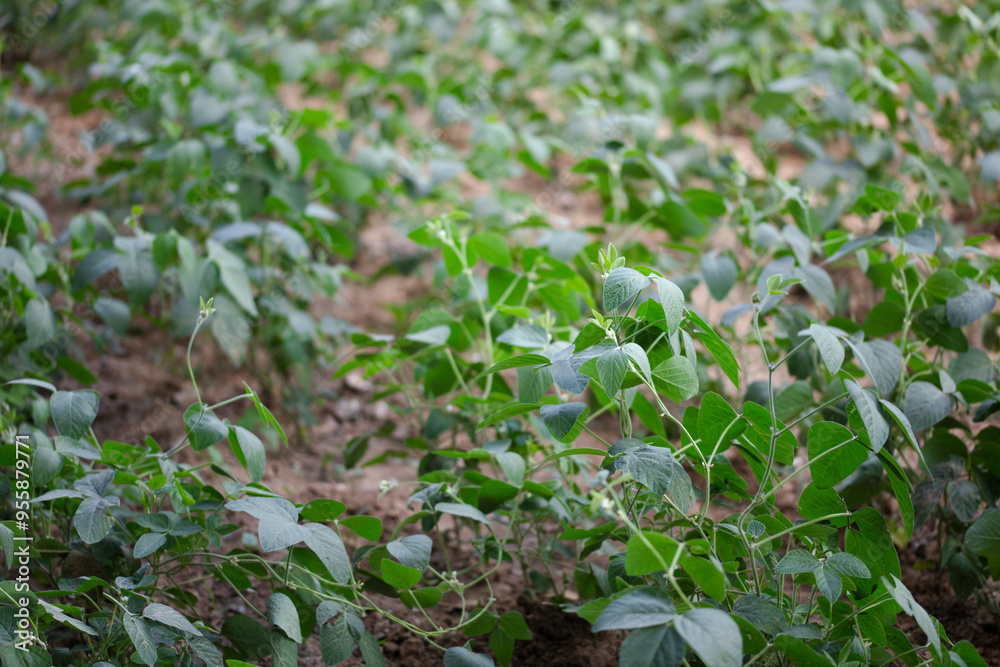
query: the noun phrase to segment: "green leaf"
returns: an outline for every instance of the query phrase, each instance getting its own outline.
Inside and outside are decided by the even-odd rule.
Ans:
[[[422,572],[428,567],[432,549],[432,539],[426,535],[413,535],[389,542],[386,546],[390,554],[404,565]]]
[[[598,376],[601,384],[608,396],[613,397],[617,395],[628,372],[629,357],[621,348],[613,348],[599,355],[596,362]]]
[[[686,551],[681,555],[680,563],[683,568],[706,595],[720,602],[725,602],[726,596],[726,579],[724,571],[716,562],[703,558],[690,555]]]
[[[896,460],[884,449],[877,452],[877,456],[886,472],[900,508],[900,513],[903,519],[904,528],[908,536],[912,534],[914,523],[914,512],[912,496],[912,487],[907,476]]]
[[[760,632],[775,636],[787,629],[788,625],[785,616],[774,603],[752,594],[748,594],[741,597],[734,606],[734,614],[744,619]]]
[[[695,396],[699,390],[699,384],[698,377],[688,358],[681,356],[675,356],[667,359],[658,365],[652,371],[652,375],[657,379],[656,387],[672,400],[679,402],[687,400]]]
[[[382,579],[387,583],[396,588],[408,590],[417,584],[422,577],[421,571],[395,562],[388,559],[381,560],[382,575]]]
[[[211,446],[223,439],[228,438],[229,428],[217,417],[213,411],[208,410],[206,405],[202,403],[194,403],[186,410],[183,417],[192,446],[195,451],[199,451]]]
[[[903,361],[901,350],[891,342],[883,340],[877,340],[869,342],[855,343],[848,340],[849,344],[854,352],[856,360],[874,384],[876,389],[882,397],[888,397],[897,384]]]
[[[685,301],[683,292],[676,284],[665,278],[655,276],[651,278],[656,284],[660,303],[664,311],[666,328],[669,335],[673,335],[678,329],[683,321],[686,314]]]
[[[444,656],[444,661],[445,667],[494,667],[495,663],[489,656],[475,653],[464,647],[453,647],[446,650]]]
[[[320,629],[320,651],[324,665],[335,665],[347,659],[357,646],[357,641],[350,635],[347,620],[347,614],[342,614],[332,622],[323,625]]]
[[[819,519],[834,514],[843,513],[847,511],[846,503],[834,489],[823,489],[811,482],[802,493],[799,499],[799,513],[804,519],[809,520]],[[833,525],[843,527],[847,525],[848,517],[837,517],[830,520]]]
[[[672,538],[662,534],[644,531],[643,533],[631,536],[627,544],[625,570],[630,576],[642,576],[665,570],[673,560],[676,551],[681,548],[680,544]]]
[[[335,521],[346,509],[345,503],[330,499],[319,498],[310,501],[303,506],[300,511],[302,519],[306,521],[321,522]]]
[[[830,571],[824,567],[820,567],[813,572],[817,588],[831,603],[839,598],[841,594],[843,584],[840,576],[834,572]]]
[[[836,552],[828,557],[824,563],[824,567],[844,576],[851,577],[857,577],[865,579],[871,578],[871,574],[867,566],[858,558],[850,553],[842,552]]]
[[[528,324],[514,327],[505,331],[496,338],[497,342],[507,344],[516,347],[528,349],[540,349],[548,347],[550,343],[550,335],[545,329],[538,325],[534,324]]]
[[[370,516],[351,516],[339,520],[340,524],[354,532],[361,537],[372,542],[376,542],[380,539],[383,529],[382,521],[379,518]]]
[[[707,667],[738,667],[742,665],[743,646],[742,635],[736,622],[726,613],[720,610],[705,608],[695,608],[686,612],[675,621],[674,627],[685,641],[704,662]]]
[[[539,408],[538,404],[530,403],[516,403],[504,407],[488,416],[477,426],[477,430],[487,427],[513,417],[530,412]]]
[[[971,522],[979,510],[981,502],[980,490],[976,483],[966,480],[947,483],[947,492],[952,508],[959,520],[966,523]]]
[[[86,435],[97,414],[99,406],[99,397],[96,392],[89,390],[79,390],[75,391],[56,391],[50,399],[50,410],[53,421],[60,434],[72,438],[80,438]]]
[[[868,451],[846,427],[833,422],[818,422],[811,427],[808,433],[808,445],[809,465],[814,484],[820,488],[831,488],[851,474],[867,459]]]
[[[882,582],[893,598],[902,608],[904,613],[911,615],[927,637],[929,643],[937,649],[938,653],[942,652],[941,642],[936,623],[921,605],[917,603],[905,585],[894,575],[882,578]]]
[[[288,596],[282,593],[274,593],[268,598],[266,607],[268,620],[273,626],[281,629],[287,637],[297,644],[301,644],[303,640],[298,614],[294,604]]]
[[[490,648],[496,658],[504,667],[508,667],[511,663],[513,656],[515,640],[507,635],[501,629],[496,629],[490,635],[489,642]]]
[[[685,649],[684,643],[677,631],[671,627],[662,626],[635,629],[629,634],[621,645],[619,664],[624,667],[679,667],[684,657]]]
[[[966,277],[964,280],[969,289],[965,293],[950,297],[946,301],[946,312],[948,323],[955,328],[965,326],[976,321],[993,310],[996,298],[978,283]]]
[[[271,667],[298,667],[298,642],[290,638],[280,631],[276,629],[272,629],[269,633]]]
[[[498,234],[490,232],[483,232],[470,237],[468,243],[468,249],[492,264],[506,268],[510,268],[512,261],[510,250],[506,240]]]
[[[232,450],[248,474],[251,482],[256,483],[262,480],[265,470],[265,451],[263,443],[254,433],[241,426],[231,426],[229,430],[229,439]]]
[[[530,629],[525,621],[521,612],[514,610],[503,613],[499,620],[499,627],[506,635],[516,640],[531,640],[533,636]]]
[[[437,503],[434,507],[435,512],[442,512],[456,516],[468,518],[482,523],[489,524],[489,519],[478,509],[470,505],[455,503]]]
[[[950,414],[954,403],[950,395],[946,394],[931,383],[920,381],[915,381],[906,388],[903,407],[904,412],[914,430],[923,430],[935,425]]]
[[[87,544],[94,544],[104,539],[111,531],[115,524],[115,520],[109,511],[110,507],[120,505],[120,500],[116,495],[107,497],[87,497],[80,503],[74,516],[74,524],[82,540]]]
[[[28,302],[24,312],[24,320],[28,344],[33,348],[40,347],[49,341],[55,334],[56,323],[55,316],[47,300],[33,299]]]
[[[927,279],[924,290],[936,298],[942,300],[965,293],[970,289],[961,278],[951,269],[946,267],[939,269]]]
[[[967,546],[979,555],[992,559],[1000,558],[1000,509],[987,509],[980,517],[965,533],[964,541]]]
[[[708,392],[702,398],[701,408],[698,414],[698,434],[701,441],[698,446],[702,453],[708,456],[714,451],[723,452],[729,448],[729,444],[745,430],[746,424],[724,398],[714,392]]]
[[[552,363],[547,357],[537,354],[524,354],[508,358],[495,364],[481,374],[483,376],[514,368],[534,366],[548,366]]]
[[[731,348],[702,318],[692,311],[687,311],[687,316],[696,326],[693,332],[702,342],[728,378],[738,390],[740,367]]]
[[[645,444],[628,450],[615,460],[615,468],[630,475],[634,480],[658,495],[669,493],[676,496],[678,491],[683,495],[685,489],[690,493],[690,480],[683,468],[677,461],[669,449]],[[682,499],[688,505],[690,501],[685,497],[676,501],[680,504]],[[680,480],[680,486],[675,485]]]
[[[887,440],[889,431],[888,425],[878,410],[879,403],[875,397],[870,391],[863,389],[851,380],[845,380],[844,384],[858,412],[861,417],[871,443],[875,451],[880,450]]]
[[[637,588],[614,600],[602,611],[592,626],[593,633],[608,630],[629,630],[662,625],[676,618],[674,606],[665,593],[653,588]]]
[[[258,527],[258,533],[261,549],[265,552],[280,550],[299,543],[309,538],[312,534],[308,528],[290,520],[287,516],[269,513],[261,516]]]
[[[811,553],[802,549],[797,549],[788,552],[775,566],[774,571],[779,574],[794,574],[813,571],[820,567],[820,561]]]
[[[633,269],[625,267],[621,267],[612,270],[608,275],[604,283],[603,292],[604,307],[606,311],[612,312],[629,302],[643,289],[650,284],[649,278]]]
[[[570,402],[554,405],[543,405],[540,409],[542,420],[554,438],[562,442],[572,442],[582,430],[589,410],[588,406],[584,403],[576,402]]]
[[[177,611],[165,605],[156,603],[152,603],[145,607],[143,611],[143,616],[147,619],[154,621],[196,636],[200,636],[200,632],[190,621]]]
[[[253,317],[258,317],[258,311],[255,304],[252,287],[247,272],[247,268],[242,258],[226,249],[223,245],[210,239],[207,243],[208,257],[218,268],[220,281],[240,307],[248,314]]]
[[[133,551],[133,557],[137,559],[144,558],[160,549],[166,543],[167,539],[165,535],[160,533],[148,533],[139,537],[134,546]]]
[[[351,562],[344,547],[343,542],[335,531],[322,524],[308,524],[305,528],[309,531],[309,535],[304,539],[305,543],[323,563],[336,582],[343,584],[349,584],[351,580]]]
[[[123,621],[126,632],[130,638],[138,656],[143,663],[151,667],[156,664],[157,658],[156,644],[149,627],[141,617],[126,612]]]
[[[131,319],[131,310],[129,305],[122,301],[115,299],[100,297],[94,301],[93,306],[94,310],[109,327],[116,333],[121,336],[126,336]]]
[[[702,258],[701,265],[701,272],[711,295],[716,301],[724,300],[735,283],[738,273],[738,268],[733,259],[728,256],[715,253],[709,253]]]
[[[845,351],[843,345],[837,336],[832,333],[828,327],[813,323],[808,330],[809,335],[812,337],[818,348],[822,359],[831,375],[836,375],[839,371],[843,363],[845,356]]]
[[[649,361],[645,351],[642,347],[637,344],[629,342],[622,345],[621,349],[627,356],[634,366],[639,375],[650,385],[652,384],[652,376]]]

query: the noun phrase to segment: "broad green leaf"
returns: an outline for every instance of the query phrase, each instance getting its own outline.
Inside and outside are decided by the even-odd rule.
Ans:
[[[996,298],[978,283],[966,277],[965,282],[969,289],[964,293],[946,299],[946,311],[948,322],[951,326],[957,328],[971,324],[993,310]]]
[[[634,343],[624,343],[621,348],[635,367],[638,374],[644,378],[647,384],[652,385],[652,376],[649,361],[645,351],[642,347]]]
[[[961,480],[948,483],[947,492],[951,506],[959,520],[966,523],[971,522],[980,509],[981,501],[981,495],[978,485],[968,480]]]
[[[530,403],[517,403],[503,407],[485,418],[476,428],[481,429],[511,418],[530,412],[539,408],[538,404]]]
[[[775,572],[779,574],[794,574],[806,572],[810,572],[820,567],[820,561],[811,553],[802,549],[797,549],[788,552],[778,563],[775,567]]]
[[[469,238],[468,249],[492,264],[509,269],[512,263],[511,253],[506,240],[498,234],[490,232],[482,232]]]
[[[589,409],[585,403],[575,402],[569,402],[552,405],[543,405],[540,409],[542,421],[556,439],[563,442],[572,442],[583,428]]]
[[[725,374],[735,387],[739,389],[739,379],[740,367],[731,348],[702,318],[692,311],[687,311],[687,317],[697,326],[692,332],[698,336]]]
[[[422,576],[421,571],[398,563],[389,559],[384,559],[381,561],[382,575],[382,579],[387,583],[396,588],[408,590],[417,584],[420,580]]]
[[[701,271],[712,297],[717,301],[724,300],[735,283],[738,273],[738,268],[733,259],[726,255],[709,253],[701,259]]]
[[[663,534],[650,532],[644,532],[630,537],[627,545],[625,565],[625,571],[631,576],[642,576],[667,569],[672,561],[677,550],[683,548],[676,540]]]
[[[280,628],[288,638],[293,640],[296,644],[301,644],[303,639],[297,611],[293,602],[288,596],[282,593],[274,593],[267,599],[267,617],[272,626]]]
[[[183,417],[187,430],[188,436],[192,444],[192,448],[197,451],[207,448],[228,437],[230,429],[217,417],[213,411],[208,410],[206,405],[202,403],[194,403],[186,410]]]
[[[520,611],[512,610],[501,615],[499,621],[499,627],[506,635],[514,639],[527,641],[533,638],[531,631],[524,619]]]
[[[879,402],[870,391],[863,389],[851,380],[845,380],[844,384],[862,420],[873,448],[878,452],[888,439],[889,428],[885,420],[879,412]]]
[[[628,303],[643,289],[650,284],[650,279],[632,268],[621,267],[612,270],[608,275],[604,283],[603,292],[604,307],[606,311],[611,312]]]
[[[495,364],[481,374],[483,376],[509,369],[522,367],[539,366],[547,366],[552,363],[548,358],[539,354],[525,354],[508,358]]]
[[[952,398],[930,383],[921,381],[915,381],[906,388],[903,407],[904,412],[914,430],[924,430],[936,424],[950,414],[954,403]]]
[[[413,535],[389,542],[386,546],[391,555],[404,565],[422,572],[426,569],[429,563],[432,549],[432,539],[426,535]]]
[[[940,654],[941,648],[941,642],[936,623],[921,605],[917,603],[908,589],[894,574],[887,577],[882,577],[882,583],[890,593],[895,601],[903,608],[903,612],[912,616],[927,637],[929,642]]]
[[[703,396],[700,410],[698,414],[698,435],[701,441],[697,447],[708,457],[713,451],[724,452],[729,448],[729,443],[741,434],[746,428],[746,423],[729,404],[725,399],[715,392],[708,392]]]
[[[817,587],[822,595],[828,599],[831,603],[835,601],[840,597],[843,587],[841,576],[825,567],[818,567],[813,573]]]
[[[232,450],[249,475],[251,482],[257,483],[262,479],[265,471],[265,451],[263,443],[254,433],[243,427],[235,425],[230,427],[229,434],[229,439]]]
[[[320,652],[324,665],[335,665],[347,659],[357,646],[357,642],[349,633],[347,618],[345,613],[336,618],[333,622],[322,625],[320,629]]]
[[[110,532],[116,523],[108,508],[120,505],[120,499],[116,495],[106,497],[86,497],[78,507],[74,517],[74,524],[82,540],[87,544],[92,544],[102,541]]]
[[[190,621],[177,611],[165,605],[156,603],[153,603],[146,606],[142,613],[145,618],[174,628],[196,636],[200,636],[200,632]]]
[[[939,269],[928,278],[925,284],[925,291],[940,300],[946,300],[947,298],[957,296],[968,291],[969,287],[965,283],[952,269],[944,267]]]
[[[679,328],[686,314],[685,301],[683,292],[676,284],[665,278],[655,276],[651,278],[656,284],[660,303],[664,312],[667,331],[668,335],[673,335]]]
[[[608,396],[613,397],[617,395],[628,372],[629,364],[629,357],[621,348],[613,348],[598,356],[596,363],[598,375],[601,384]]]
[[[881,340],[877,340],[869,342],[855,343],[848,341],[859,364],[873,382],[876,389],[882,397],[888,397],[897,384],[903,361],[902,353],[898,347],[889,341]]]
[[[899,505],[901,515],[903,519],[904,528],[908,536],[912,535],[914,524],[914,510],[912,496],[912,487],[907,476],[897,461],[884,450],[880,450],[877,455],[889,478],[891,487]]]
[[[311,500],[301,508],[301,518],[306,521],[321,522],[326,522],[336,520],[346,509],[345,503],[330,499],[319,498]]]
[[[615,468],[630,475],[634,480],[658,495],[669,493],[675,496],[678,492],[683,495],[686,490],[690,494],[690,480],[683,468],[677,461],[669,449],[645,444],[630,449],[615,460]],[[689,501],[686,497],[677,501],[679,505],[683,501],[689,505]],[[675,478],[681,480],[681,486],[675,486]],[[687,484],[682,483],[686,480]]]
[[[838,337],[831,332],[829,328],[819,324],[813,323],[808,330],[809,335],[812,337],[818,348],[822,359],[831,375],[836,375],[839,371],[843,363],[845,356],[845,352],[844,347]]]
[[[699,389],[699,383],[696,371],[686,357],[680,356],[674,356],[667,359],[658,365],[652,370],[652,374],[656,380],[656,386],[672,400],[679,402],[687,400],[695,396]]]
[[[444,661],[445,667],[494,667],[495,663],[489,656],[475,653],[467,648],[461,647],[453,647],[446,650],[444,656]]]
[[[734,606],[734,614],[744,619],[760,632],[772,635],[777,635],[788,628],[788,624],[784,614],[780,611],[774,603],[770,601],[752,594],[748,594],[741,597]]]
[[[323,563],[336,582],[347,585],[351,580],[351,563],[342,541],[335,531],[324,525],[315,523],[304,526],[310,533],[305,539],[305,543]]]
[[[489,524],[489,519],[478,509],[470,505],[455,503],[437,503],[434,507],[435,512],[442,512],[456,516],[468,518],[482,523]]]
[[[867,450],[847,428],[834,422],[817,422],[808,431],[808,443],[809,465],[814,484],[820,488],[832,488],[856,470],[865,460],[868,454]]]
[[[743,644],[742,635],[735,621],[725,612],[717,609],[703,608],[696,608],[687,611],[675,621],[674,627],[684,640],[704,662],[707,667],[738,667],[742,666]]]
[[[157,661],[156,643],[149,627],[141,617],[125,612],[123,622],[126,632],[131,640],[142,663],[152,667]]]
[[[75,391],[56,391],[50,399],[50,409],[53,422],[61,435],[73,438],[80,438],[86,435],[97,414],[99,406],[99,397],[96,392],[89,390],[79,390]]]
[[[609,630],[629,630],[662,625],[676,618],[674,606],[668,597],[661,591],[651,588],[637,588],[614,600],[604,608],[592,626],[594,632]]]
[[[693,580],[706,595],[720,602],[725,602],[726,596],[726,577],[724,572],[717,562],[703,558],[691,555],[685,551],[681,556],[680,564]]]
[[[967,546],[979,555],[992,559],[1000,558],[1000,509],[987,509],[971,527],[965,532],[964,541]]]
[[[849,553],[843,552],[836,552],[829,556],[824,563],[824,567],[843,576],[856,577],[867,579],[872,576],[868,568],[861,560]]]
[[[496,338],[497,342],[506,344],[516,347],[528,349],[543,349],[548,347],[551,341],[549,333],[539,325],[533,324],[529,324],[514,327],[505,331]]]
[[[134,546],[133,551],[133,557],[137,559],[144,558],[157,551],[166,543],[167,539],[165,535],[160,533],[148,533],[139,537]]]
[[[361,537],[372,542],[377,542],[380,538],[382,533],[383,527],[381,519],[371,516],[352,516],[337,520],[339,524],[349,529]]]
[[[260,517],[258,528],[258,535],[263,552],[269,552],[287,548],[309,538],[312,534],[309,529],[290,520],[286,516],[277,514],[265,514]]]
[[[685,652],[684,642],[674,628],[665,626],[642,628],[631,631],[622,644],[620,650],[620,659],[619,664],[624,667],[678,667],[682,662]]]

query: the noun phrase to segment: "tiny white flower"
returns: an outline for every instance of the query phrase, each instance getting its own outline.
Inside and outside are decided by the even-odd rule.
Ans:
[[[600,505],[602,510],[608,513],[613,512],[614,508],[614,503],[610,498],[605,497],[601,501]]]

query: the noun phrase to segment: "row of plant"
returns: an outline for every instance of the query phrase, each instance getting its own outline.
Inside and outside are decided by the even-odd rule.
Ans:
[[[823,13],[834,26],[743,2],[721,11],[685,4],[672,13],[642,2],[608,23],[581,2],[558,9],[442,5],[284,14],[285,8],[116,2],[54,13],[46,26],[91,66],[70,105],[77,112],[98,108],[109,117],[88,139],[106,152],[93,178],[66,184],[66,194],[100,206],[53,233],[27,182],[1,169],[6,379],[31,379],[4,387],[4,432],[31,434],[33,504],[20,507],[12,467],[8,505],[29,514],[38,541],[32,550],[31,653],[11,653],[24,637],[7,615],[0,644],[24,664],[69,664],[80,655],[109,664],[295,662],[299,645],[315,632],[326,664],[338,664],[358,647],[367,663],[379,664],[378,643],[360,620],[364,612],[388,613],[381,596],[399,598],[422,618],[445,596],[465,596],[515,560],[531,589],[605,630],[628,630],[622,664],[888,664],[983,664],[967,641],[954,644],[903,587],[895,547],[934,516],[941,560],[955,593],[992,605],[1000,532],[995,427],[980,427],[997,409],[996,330],[997,264],[941,206],[993,203],[996,166],[995,18],[978,11]],[[128,335],[137,315],[182,337],[209,326],[221,351],[235,363],[257,356],[251,371],[302,375],[349,327],[308,313],[312,298],[336,294],[358,225],[376,208],[390,211],[432,262],[441,306],[412,313],[398,337],[356,331],[346,336],[358,351],[336,374],[364,368],[414,428],[402,454],[421,460],[410,501],[419,507],[386,536],[378,517],[348,515],[339,499],[293,503],[263,484],[263,436],[214,416],[221,406],[247,400],[262,427],[284,434],[255,391],[211,406],[199,399],[186,411],[182,443],[98,441],[91,428],[100,400],[90,390],[59,391],[47,381],[93,384],[85,350]],[[606,227],[568,230],[506,181],[528,169],[545,178],[547,195],[579,182],[598,192]],[[720,159],[683,135],[661,140],[655,131],[665,117],[678,127],[708,121],[728,130],[743,109],[763,120],[751,137],[760,164]],[[468,636],[486,635],[494,658],[509,665],[515,641],[531,639],[522,617],[490,603],[463,612],[454,625]],[[197,618],[194,584],[204,577],[234,588],[252,611],[213,629]],[[862,276],[884,299],[861,318],[832,272]],[[345,106],[343,117],[312,106],[289,111],[278,100],[291,84]],[[490,186],[490,197],[468,203],[448,182],[464,169]],[[250,547],[221,549],[240,512],[260,521]],[[775,177],[790,144],[811,159],[794,185]],[[430,619],[392,618],[435,645],[451,631]],[[19,102],[5,81],[5,118],[31,126],[40,118]],[[897,612],[913,615],[928,639],[916,647],[893,625]],[[14,516],[0,525],[0,544],[10,569],[19,532]],[[422,224],[410,202],[469,210]],[[467,646],[445,650],[446,665],[489,664]],[[492,72],[469,63],[468,47],[491,53],[501,65]],[[714,301],[738,302],[710,324],[700,283]],[[229,469],[212,446],[227,439],[244,472]],[[335,24],[343,43],[326,55],[316,36]],[[186,449],[208,452],[209,462],[192,466],[175,460]],[[863,219],[871,234],[851,234],[840,224],[848,214]],[[883,29],[905,33],[893,50],[871,39]],[[7,579],[0,605],[17,608],[17,580]],[[775,503],[792,488],[800,491],[797,514]],[[976,69],[958,67],[962,48],[982,54]],[[892,495],[899,517],[887,523],[878,511]],[[376,69],[364,59],[383,48],[391,65]],[[198,475],[205,467],[227,480],[215,489]],[[579,107],[565,122],[553,122],[551,108]],[[96,27],[105,37],[96,48],[78,46]],[[413,122],[415,107],[432,111],[432,127]],[[126,18],[124,30],[104,32],[107,16]],[[710,234],[735,241],[705,254]],[[429,566],[436,548],[450,565],[442,572]],[[451,565],[467,548],[470,543],[478,561]],[[348,463],[363,459],[364,440],[353,443]],[[955,50],[925,36],[947,31]],[[818,39],[810,48],[793,47],[801,33]],[[902,183],[915,185],[922,194],[904,201]],[[13,466],[17,449],[5,445],[3,465]],[[762,59],[742,44],[770,44]],[[827,154],[846,136],[847,157]],[[542,105],[526,93],[535,88],[551,95]],[[21,82],[46,76],[25,66]],[[249,590],[270,591],[255,607]],[[613,238],[620,252],[591,238]],[[467,145],[451,135],[470,128]]]

